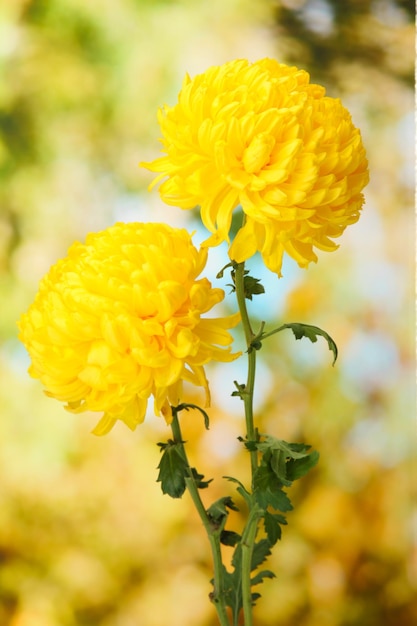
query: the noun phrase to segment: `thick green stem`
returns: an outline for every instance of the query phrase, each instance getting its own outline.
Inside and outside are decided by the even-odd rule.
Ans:
[[[208,536],[212,554],[214,571],[214,590],[212,596],[212,601],[215,607],[218,617],[221,626],[230,626],[230,624],[226,609],[226,604],[224,594],[225,590],[224,579],[224,569],[222,559],[220,541],[220,532],[213,526],[201,499],[198,487],[192,473],[183,442],[177,413],[174,408],[173,413],[173,419],[171,425],[174,440],[177,444],[181,445],[183,456],[187,463],[189,471],[189,477],[185,479],[186,485],[201,520]]]
[[[258,526],[259,519],[262,517],[262,511],[255,502],[250,511],[241,540],[242,550],[242,602],[244,617],[244,622],[245,626],[252,626],[252,602],[251,581],[252,557]]]

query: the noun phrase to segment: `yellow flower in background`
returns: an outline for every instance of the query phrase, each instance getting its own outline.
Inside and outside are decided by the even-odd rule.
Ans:
[[[240,318],[239,314],[213,319],[201,317],[224,298],[224,291],[213,287],[206,278],[197,279],[206,264],[207,250],[195,248],[186,230],[153,223],[119,223],[101,232],[89,234],[84,245],[78,242],[71,246],[67,257],[57,262],[42,280],[35,300],[19,322],[20,338],[28,350],[32,362],[29,371],[32,377],[40,379],[48,395],[66,403],[66,409],[72,412],[96,411],[105,413],[93,432],[105,435],[120,418],[133,430],[144,418],[149,397],[153,395],[155,414],[164,416],[169,423],[171,416],[169,404],[177,405],[182,399],[182,381],[204,387],[209,404],[209,390],[203,365],[212,360],[231,361],[240,355],[230,353],[231,336],[228,330],[237,324]]]
[[[230,240],[230,230],[233,210],[240,205],[244,213],[244,224],[229,247],[229,257],[238,262],[244,261],[259,251],[267,267],[280,275],[283,253],[288,253],[302,268],[318,258],[312,248],[329,251],[337,249],[333,239],[342,234],[346,226],[357,221],[363,202],[362,190],[369,180],[367,161],[359,130],[353,124],[349,113],[336,98],[326,97],[324,87],[309,83],[308,73],[295,67],[289,67],[271,59],[263,59],[252,64],[243,59],[213,67],[192,79],[187,74],[175,106],[166,106],[158,112],[165,156],[141,165],[159,174],[152,186],[164,179],[158,191],[165,203],[187,209],[200,205],[202,221],[212,235],[203,245],[212,246]]]

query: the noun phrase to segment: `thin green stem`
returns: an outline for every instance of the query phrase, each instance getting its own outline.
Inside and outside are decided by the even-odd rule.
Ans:
[[[262,333],[261,337],[262,339],[263,340],[283,330],[289,326],[287,324],[283,324],[283,325],[271,331],[266,333]]]
[[[246,301],[244,288],[245,262],[237,264],[235,272],[235,284],[237,300],[244,330],[247,346],[249,347],[252,340],[255,335],[252,329],[246,305]]]
[[[252,329],[247,309],[244,286],[244,273],[245,265],[244,262],[237,264],[235,272],[235,283],[236,295],[246,340],[248,360],[248,368],[247,381],[245,387],[242,391],[241,396],[244,403],[247,441],[254,441],[256,437],[253,414],[253,401],[256,367],[256,351],[252,346],[252,342],[255,336],[255,334]],[[251,458],[252,484],[253,486],[253,477],[258,465],[257,451],[250,451]]]
[[[211,597],[217,613],[219,621],[221,626],[230,626],[230,624],[226,609],[224,575],[220,543],[220,533],[212,524],[200,496],[199,490],[192,472],[183,443],[182,436],[177,411],[173,408],[173,419],[171,425],[174,441],[181,446],[183,456],[187,463],[189,471],[189,477],[185,479],[186,485],[207,534],[211,549],[213,561],[214,575],[214,590]]]
[[[248,369],[246,385],[241,391],[241,397],[244,403],[246,430],[247,441],[256,441],[257,436],[254,424],[253,406],[256,366],[256,350],[252,343],[257,336],[252,329],[246,304],[244,279],[245,275],[245,268],[244,263],[239,263],[235,269],[235,286],[238,305],[241,314],[241,318],[246,340],[248,360]],[[252,626],[253,622],[252,609],[251,577],[252,565],[252,556],[258,528],[258,523],[261,516],[261,510],[252,498],[252,503],[241,541],[242,551],[242,559],[241,580],[242,602],[245,626]],[[258,454],[256,450],[250,450],[251,464],[251,485],[253,491],[255,473],[258,467]]]

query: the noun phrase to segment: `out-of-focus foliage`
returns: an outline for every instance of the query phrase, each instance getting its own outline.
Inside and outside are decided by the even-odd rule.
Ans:
[[[89,435],[97,416],[73,417],[42,395],[39,385],[26,375],[27,360],[16,338],[15,320],[32,300],[39,279],[75,239],[120,219],[153,220],[187,224],[184,212],[162,206],[155,194],[147,194],[148,176],[136,163],[158,156],[156,109],[165,102],[174,103],[184,72],[204,71],[208,66],[242,56],[253,60],[268,55],[309,70],[314,82],[324,82],[331,96],[340,96],[361,129],[370,161],[371,179],[361,220],[340,239],[340,251],[320,257],[318,264],[303,272],[287,262],[281,281],[253,262],[253,273],[267,288],[248,305],[270,327],[296,321],[323,327],[338,343],[339,357],[334,368],[326,342],[295,341],[290,330],[267,339],[260,355],[256,411],[261,431],[289,441],[304,440],[320,452],[319,466],[290,492],[295,508],[270,561],[278,579],[262,583],[255,619],[258,626],[408,626],[417,620],[416,458],[414,364],[413,97],[411,79],[414,56],[413,5],[405,1],[247,0],[157,0],[4,0],[0,5],[0,280],[2,303],[0,322],[0,624],[7,626],[152,626],[215,626],[216,620],[208,599],[211,564],[203,530],[187,496],[176,502],[162,495],[156,480],[160,455],[156,442],[169,438],[165,424],[152,417],[133,434],[121,425],[103,439]],[[200,414],[191,412],[181,417],[192,464],[214,482],[202,493],[207,504],[234,491],[223,475],[247,479],[249,463],[236,438],[243,433],[240,399],[231,397],[234,381],[245,377],[239,361],[210,371],[213,400],[210,430],[205,432]],[[211,257],[212,279],[225,262],[225,251]],[[232,512],[231,521],[239,531],[240,515]]]
[[[415,3],[408,0],[343,0],[281,0],[276,3],[276,20],[277,34],[286,50],[287,60],[297,65],[304,62],[314,74],[322,80],[336,84],[342,81],[341,66],[350,67],[357,64],[367,69],[373,68],[386,75],[390,75],[410,86],[414,86],[414,62],[413,55],[404,52],[404,45],[412,46],[414,35],[414,27]]]

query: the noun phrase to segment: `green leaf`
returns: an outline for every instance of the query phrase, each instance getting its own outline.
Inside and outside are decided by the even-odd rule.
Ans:
[[[299,459],[290,459],[287,464],[287,476],[289,480],[293,481],[302,477],[303,476],[318,463],[319,458],[319,454],[317,451],[313,451],[304,457]]]
[[[233,620],[233,624],[237,624],[238,616],[242,606],[241,576],[241,572],[240,568],[236,567],[233,572],[228,572],[223,565],[223,567],[224,595],[227,607],[228,605],[232,612]]]
[[[271,483],[273,487],[277,482],[275,475],[272,471],[270,467],[265,463],[263,458],[262,463],[257,469],[254,475],[254,490],[259,490],[263,491],[267,489]]]
[[[242,545],[239,541],[235,548],[232,560],[233,571],[229,572],[223,567],[223,576],[225,588],[225,597],[227,606],[231,607],[233,618],[233,624],[237,624],[239,614],[242,608],[242,580],[241,576],[242,570]],[[253,571],[271,554],[268,539],[263,539],[255,544],[252,554],[251,571]],[[264,578],[271,578],[275,575],[267,569],[255,575],[251,580],[251,585],[255,585],[261,583]],[[254,593],[250,595],[253,603],[261,594]]]
[[[191,470],[191,475],[199,489],[207,488],[212,480],[214,479],[204,480],[203,480],[205,475],[198,473],[197,469],[192,467]]]
[[[304,337],[308,338],[311,342],[315,343],[317,341],[317,337],[320,336],[324,337],[328,344],[329,349],[333,352],[333,366],[337,359],[338,354],[338,350],[336,344],[329,334],[323,330],[316,326],[302,323],[289,323],[283,325],[282,329],[286,328],[290,328],[293,332],[296,339],[300,339]]]
[[[205,429],[209,431],[209,417],[206,411],[197,405],[190,403],[182,403],[176,407],[172,407],[172,410],[176,412],[177,413],[183,410],[189,411],[191,409],[195,409],[199,411],[203,417],[204,421]]]
[[[223,476],[223,478],[238,485],[237,490],[236,488],[237,491],[243,498],[246,502],[249,508],[250,508],[252,504],[252,500],[251,495],[241,482],[233,477],[227,476]]]
[[[257,469],[254,475],[254,497],[261,508],[265,510],[270,506],[275,509],[284,512],[291,510],[293,508],[289,498],[282,489],[283,484],[278,478],[271,466],[269,460],[271,455],[269,451],[261,458],[261,464]]]
[[[262,583],[265,578],[267,578],[271,579],[276,577],[274,573],[272,571],[268,570],[263,570],[260,572],[250,580],[252,585],[256,585]]]
[[[243,283],[243,287],[244,295],[246,299],[252,300],[253,296],[265,293],[265,290],[259,279],[250,276],[248,270],[244,270]],[[237,264],[232,262],[229,266],[232,265],[233,268],[231,272],[231,276],[234,284],[228,284],[232,289],[233,293],[236,289],[236,272]],[[223,272],[225,268],[222,269],[221,272]],[[217,277],[221,277],[218,273]]]
[[[255,498],[258,504],[265,510],[270,506],[274,509],[283,512],[287,512],[293,509],[293,507],[289,498],[285,492],[280,488],[273,490],[269,489],[263,490],[255,490],[254,493]]]
[[[173,498],[180,498],[183,494],[186,488],[185,478],[188,478],[188,465],[186,460],[183,455],[182,446],[184,442],[175,442],[169,439],[168,443],[158,443],[161,449],[162,455],[160,462],[158,466],[159,472],[157,482],[161,482],[161,488],[163,493],[169,495]]]
[[[269,435],[261,435],[262,440],[256,443],[256,446],[258,450],[264,453],[269,450],[272,452],[277,451],[282,451],[288,458],[303,458],[311,447],[310,445],[302,443],[289,443],[283,440],[281,440]]]
[[[271,553],[271,549],[281,537],[282,526],[287,524],[284,514],[293,508],[290,500],[284,489],[316,463],[318,458],[318,453],[310,452],[310,446],[303,443],[291,443],[256,432],[256,439],[252,441],[239,438],[248,450],[260,452],[260,463],[254,474],[253,481],[253,494],[249,493],[241,482],[232,477],[224,477],[237,485],[237,490],[245,499],[250,510],[258,505],[266,536],[254,544],[251,559],[251,572],[255,571],[267,558]],[[227,606],[231,608],[233,619],[233,624],[237,624],[242,605],[242,544],[245,534],[241,537],[236,533],[231,533],[223,530],[227,513],[228,499],[221,499],[213,505],[214,515],[222,525],[221,541],[227,545],[234,545],[232,564],[233,572],[224,571],[224,595]],[[251,580],[251,586],[261,583],[266,578],[271,578],[275,575],[267,569],[255,574]],[[260,594],[251,592],[251,600],[254,604]]]
[[[242,547],[240,542],[239,544],[237,544],[233,554],[232,561],[232,565],[236,571],[238,574],[241,570],[242,557],[242,553],[241,549]]]
[[[263,286],[260,282],[260,279],[255,278],[249,275],[244,275],[244,293],[246,299],[252,300],[253,296],[265,293],[265,290]]]
[[[273,450],[270,454],[270,458],[269,462],[272,470],[281,483],[286,486],[291,486],[292,481],[287,479],[287,457],[286,453],[282,450],[278,449],[279,450]]]
[[[256,451],[258,448],[258,444],[259,444],[258,440],[247,440],[241,437],[238,437],[238,440],[243,443],[244,443],[245,448],[250,451]]]
[[[280,525],[287,524],[285,517],[281,515],[271,513],[265,510],[264,517],[264,528],[271,546],[275,545],[276,542],[281,539],[282,530]]]
[[[278,439],[268,435],[261,435],[261,440],[256,444],[256,448],[262,453],[261,463],[255,475],[255,486],[262,490],[268,489],[273,492],[281,486],[290,487],[293,481],[303,476],[313,467],[317,464],[319,457],[318,452],[310,452],[311,445],[300,443],[289,443],[283,440]]]
[[[220,541],[223,545],[232,546],[232,547],[236,545],[240,540],[241,539],[241,535],[233,531],[223,530],[222,529],[220,536]]]
[[[244,490],[246,491],[246,490],[242,482],[235,478],[230,476],[225,475],[223,478],[238,485],[239,486]],[[249,493],[248,491],[247,493]]]
[[[209,517],[212,522],[216,527],[220,527],[224,524],[229,512],[228,509],[238,511],[237,507],[230,496],[226,496],[221,498],[216,501],[207,509],[207,513]]]
[[[240,397],[243,401],[243,397],[246,391],[246,385],[244,384],[240,384],[236,381],[234,381],[234,384],[236,388],[236,391],[232,392],[231,396],[234,397]]]
[[[266,539],[261,539],[259,542],[255,543],[252,554],[251,567],[251,571],[255,570],[259,565],[265,561],[267,557],[271,554],[270,546],[270,542]]]
[[[282,440],[281,440],[284,445],[285,443],[290,451],[289,455],[293,458],[301,458],[307,455],[311,449],[311,445],[304,443],[299,442],[295,443],[288,443]]]

